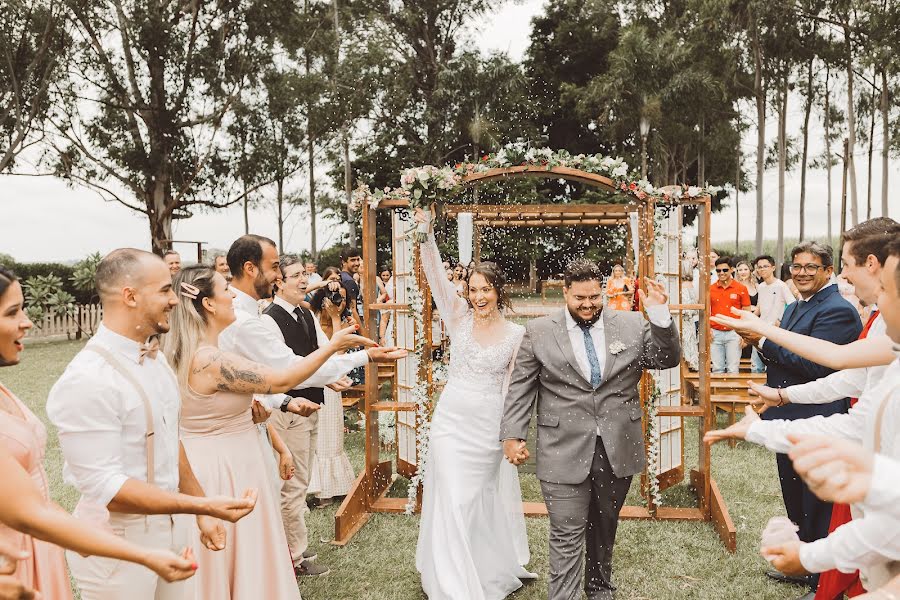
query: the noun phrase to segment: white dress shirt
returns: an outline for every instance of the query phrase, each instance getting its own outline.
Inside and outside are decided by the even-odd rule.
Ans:
[[[831,282],[821,288],[813,294],[808,298],[804,298],[796,299],[795,301],[801,304],[809,302],[818,294],[831,286],[835,285],[835,283]],[[762,351],[764,344],[767,340],[766,335],[760,338],[758,345],[760,352]],[[800,310],[799,304],[797,310]],[[782,314],[783,316],[783,309]]]
[[[888,457],[882,454],[876,454],[874,460],[870,490],[861,504],[864,511],[868,512],[883,512],[900,522],[900,477],[900,461]]]
[[[236,320],[219,335],[219,346],[221,350],[233,353],[275,369],[285,369],[304,358],[295,354],[284,342],[283,334],[270,318],[265,319],[259,315],[257,301],[237,288],[231,288],[235,295],[234,304]],[[314,374],[295,387],[295,389],[314,388],[322,388],[339,380],[351,370],[367,363],[369,358],[366,352],[355,352],[331,357]],[[261,403],[271,409],[279,408],[285,398],[285,394],[257,395]],[[267,321],[271,322],[274,326],[267,325]],[[293,314],[293,307],[288,311]]]
[[[881,453],[890,458],[900,459],[900,358],[886,368],[879,382],[864,391],[848,413],[789,421],[781,420],[755,421],[748,430],[746,440],[763,445],[776,452],[785,453],[791,448],[786,434],[815,434],[846,439],[859,443],[869,450],[873,450],[877,414],[883,402],[888,402],[881,423]],[[851,505],[853,520],[839,528],[825,538],[803,545],[800,551],[800,562],[809,572],[822,572],[833,569],[848,573],[859,570],[862,583],[867,590],[876,589],[888,581],[891,575],[886,566],[886,562],[900,560],[900,521],[886,513],[866,510],[865,504]]]
[[[146,422],[143,402],[133,385],[96,353],[83,350],[74,357],[51,390],[46,405],[48,417],[57,429],[64,460],[64,480],[77,489],[90,502],[106,507],[128,479],[147,481]],[[154,423],[155,486],[170,491],[177,491],[179,484],[179,432],[180,394],[175,374],[160,351],[155,360],[148,357],[139,365],[139,343],[114,332],[102,324],[96,334],[87,344],[100,346],[113,353],[144,388],[151,403]]]
[[[814,381],[785,388],[784,392],[791,403],[800,404],[823,404],[847,397],[853,397],[858,398],[865,390],[874,388],[882,379],[888,366],[882,365],[871,367],[840,370]],[[886,335],[886,325],[880,313],[873,322],[867,335],[867,339]]]
[[[583,331],[569,311],[565,310],[565,315],[567,330],[574,354],[579,367],[586,381],[590,381],[590,366],[584,339]],[[607,350],[603,320],[601,316],[590,328],[590,333],[598,360],[601,374],[604,372]],[[652,324],[661,327],[667,327],[672,323],[668,305],[647,306],[647,314]]]
[[[774,324],[782,318],[786,306],[792,303],[796,300],[785,283],[775,277],[771,284],[763,282],[758,285],[758,290],[757,305],[759,309],[759,316],[765,323]]]
[[[322,281],[322,276],[317,273],[311,273],[313,274],[308,274],[307,278],[308,280],[308,285],[313,285]]]

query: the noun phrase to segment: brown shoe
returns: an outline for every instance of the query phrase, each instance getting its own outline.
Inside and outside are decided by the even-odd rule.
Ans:
[[[300,577],[315,577],[327,575],[331,571],[327,567],[320,565],[309,560],[305,560],[298,565],[294,567],[295,576]]]

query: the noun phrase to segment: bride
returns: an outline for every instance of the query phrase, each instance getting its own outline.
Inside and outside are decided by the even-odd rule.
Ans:
[[[460,297],[445,273],[432,231],[421,245],[422,264],[436,304],[452,342],[449,377],[433,416],[424,482],[423,502],[415,564],[421,575],[423,589],[430,600],[500,600],[522,586],[522,579],[537,578],[522,567],[530,561],[517,470],[505,460],[498,434],[509,367],[524,334],[524,327],[505,320],[501,311],[509,304],[502,273],[494,263],[482,263],[473,267],[468,280],[468,301]],[[417,208],[415,218],[418,223],[428,222],[425,213]]]

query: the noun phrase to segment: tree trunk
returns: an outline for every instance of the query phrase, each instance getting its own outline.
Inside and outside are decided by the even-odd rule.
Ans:
[[[283,212],[283,196],[284,178],[279,176],[276,182],[276,194],[277,216],[278,242],[279,254],[284,254],[283,235],[283,227],[284,223]]]
[[[529,259],[529,281],[528,285],[530,291],[537,292],[538,279],[537,276],[537,261],[536,257],[532,256]]]
[[[847,90],[848,132],[848,148],[847,163],[849,179],[849,207],[852,225],[857,225],[859,221],[855,163],[854,156],[856,140],[856,125],[853,84],[854,80],[852,46],[851,35],[848,23],[844,23],[844,30],[846,53]]]
[[[875,107],[877,88],[875,81],[877,74],[873,68],[872,90],[870,104],[870,126],[867,155],[867,208],[866,219],[872,219],[872,189],[873,167],[874,145],[874,137],[876,114],[876,109]]]
[[[697,185],[701,187],[705,186],[706,179],[705,176],[705,154],[704,150],[705,128],[705,117],[701,114],[700,135],[698,146],[698,178]]]
[[[881,216],[888,217],[889,152],[890,146],[889,100],[889,93],[887,73],[885,68],[882,68],[881,75],[882,84],[880,108],[881,112],[883,130],[882,134],[883,138],[881,155],[882,169],[881,212]]]
[[[153,181],[149,196],[149,201],[145,201],[145,205],[151,206],[148,214],[151,242],[151,251],[161,256],[165,250],[170,249],[170,243],[165,240],[172,240],[172,218],[171,205],[173,201],[171,197],[171,191],[167,189],[167,177],[163,176]]]
[[[246,193],[246,183],[244,186],[244,191],[245,195],[243,201],[243,213],[244,223],[245,235],[249,234],[249,199]]]
[[[806,196],[806,181],[808,158],[809,124],[814,97],[813,78],[814,58],[810,58],[808,67],[807,92],[806,103],[804,109],[803,140],[803,144],[801,164],[801,182],[799,204],[799,238],[801,241],[805,239],[805,218]]]
[[[776,254],[777,266],[779,269],[784,259],[784,229],[785,195],[786,147],[787,140],[786,129],[788,94],[788,74],[786,71],[782,76],[781,86],[779,92],[778,121],[778,220]]]
[[[831,244],[833,235],[832,224],[832,168],[831,135],[830,108],[830,91],[829,87],[830,75],[830,67],[826,67],[826,71],[824,95],[824,122],[825,144],[826,173],[827,185],[826,195],[827,217],[827,233],[828,243]]]
[[[754,90],[757,112],[756,199],[756,222],[755,251],[757,255],[762,254],[763,239],[764,211],[763,181],[765,169],[765,133],[766,111],[766,95],[762,77],[762,56],[758,33],[758,24],[754,21],[753,32],[753,46],[755,75],[754,80]]]
[[[341,139],[344,168],[344,188],[348,226],[349,244],[356,247],[357,233],[354,221],[354,216],[351,208],[352,196],[352,172],[349,155],[349,128],[346,122],[341,126]],[[339,4],[338,0],[333,0],[333,15],[336,45],[335,49],[336,53],[336,68],[340,68],[341,54],[341,35],[339,11]]]
[[[735,210],[736,220],[735,243],[735,254],[739,253],[740,235],[740,213],[739,198],[741,174],[741,168],[742,156],[739,143],[736,163],[735,184]]]
[[[317,260],[317,246],[316,223],[316,195],[314,164],[314,142],[310,131],[308,129],[308,145],[309,181],[309,196],[310,224],[311,240],[310,249],[313,261]]]

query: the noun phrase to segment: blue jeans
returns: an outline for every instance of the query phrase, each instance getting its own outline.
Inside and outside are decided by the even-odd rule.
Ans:
[[[760,351],[754,346],[751,353],[751,373],[766,373],[766,366],[762,359]]]
[[[740,338],[736,332],[732,330],[724,331],[716,329],[712,329],[712,341],[710,347],[712,366],[712,373],[738,373],[741,355]]]

